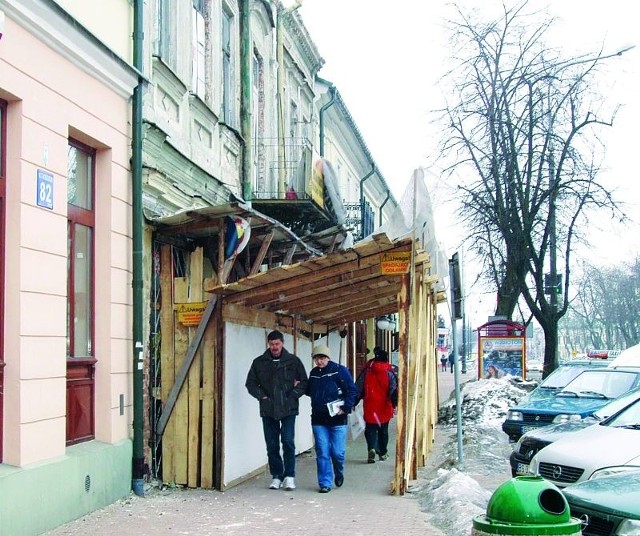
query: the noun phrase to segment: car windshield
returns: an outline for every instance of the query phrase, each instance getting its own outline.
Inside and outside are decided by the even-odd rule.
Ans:
[[[600,420],[603,420],[618,412],[634,401],[640,399],[640,389],[635,389],[628,392],[611,401],[593,413],[593,416]]]
[[[640,429],[640,401],[637,401],[627,408],[605,422],[607,426],[636,429]]]
[[[637,377],[636,373],[630,371],[608,370],[588,370],[583,372],[569,383],[555,396],[575,396],[615,398],[628,391],[632,388]]]
[[[554,373],[550,375],[541,383],[539,387],[545,389],[559,389],[565,386],[585,369],[579,366],[565,366],[557,369]]]

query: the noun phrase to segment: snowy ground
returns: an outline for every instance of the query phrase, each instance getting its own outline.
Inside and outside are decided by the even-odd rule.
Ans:
[[[420,471],[418,484],[409,491],[417,495],[423,511],[430,515],[430,522],[449,536],[469,536],[473,518],[486,512],[487,503],[497,487],[511,478],[509,463],[511,447],[501,427],[509,408],[534,387],[536,383],[524,382],[509,378],[498,379],[470,381],[461,385],[462,461],[459,460],[456,407],[455,397],[448,400],[440,409],[438,429],[433,452],[426,467]]]

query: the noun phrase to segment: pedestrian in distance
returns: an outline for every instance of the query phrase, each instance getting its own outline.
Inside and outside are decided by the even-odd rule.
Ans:
[[[346,367],[331,360],[329,348],[325,345],[317,345],[311,350],[315,366],[310,372],[307,393],[311,399],[311,421],[315,444],[317,472],[317,479],[320,493],[329,493],[334,483],[336,487],[342,487],[344,480],[344,467],[348,427],[347,416],[355,405],[357,390],[350,372]]]
[[[455,358],[454,353],[455,352],[451,351],[448,357],[448,361],[450,366],[450,372],[453,373],[454,371]]]
[[[389,362],[387,351],[381,350],[372,361],[367,364],[358,377],[356,384],[358,391],[358,400],[363,399],[363,411],[365,423],[364,433],[367,445],[368,456],[367,463],[375,463],[376,453],[381,461],[388,459],[388,447],[389,435],[388,430],[389,422],[394,415],[398,397],[397,386],[397,378],[392,366]]]
[[[443,354],[442,355],[440,359],[441,365],[441,371],[444,372],[447,370],[447,356]]]
[[[301,360],[284,348],[284,336],[280,331],[274,330],[267,335],[268,350],[254,359],[248,373],[245,385],[250,395],[258,400],[263,426],[263,432],[266,445],[269,467],[272,479],[269,489],[278,489],[282,487],[289,491],[295,489],[295,421],[299,411],[299,398],[306,393],[308,382],[306,370]]]

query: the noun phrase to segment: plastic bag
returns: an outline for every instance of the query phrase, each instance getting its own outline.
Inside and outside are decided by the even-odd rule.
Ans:
[[[357,439],[361,435],[365,428],[365,423],[363,413],[363,404],[358,404],[348,415],[349,435],[349,439],[353,440]]]

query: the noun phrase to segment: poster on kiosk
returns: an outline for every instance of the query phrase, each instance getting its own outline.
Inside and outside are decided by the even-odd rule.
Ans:
[[[478,328],[478,379],[486,379],[501,378],[508,375],[524,377],[526,348],[525,327],[520,324],[505,320],[496,320],[483,325]]]

